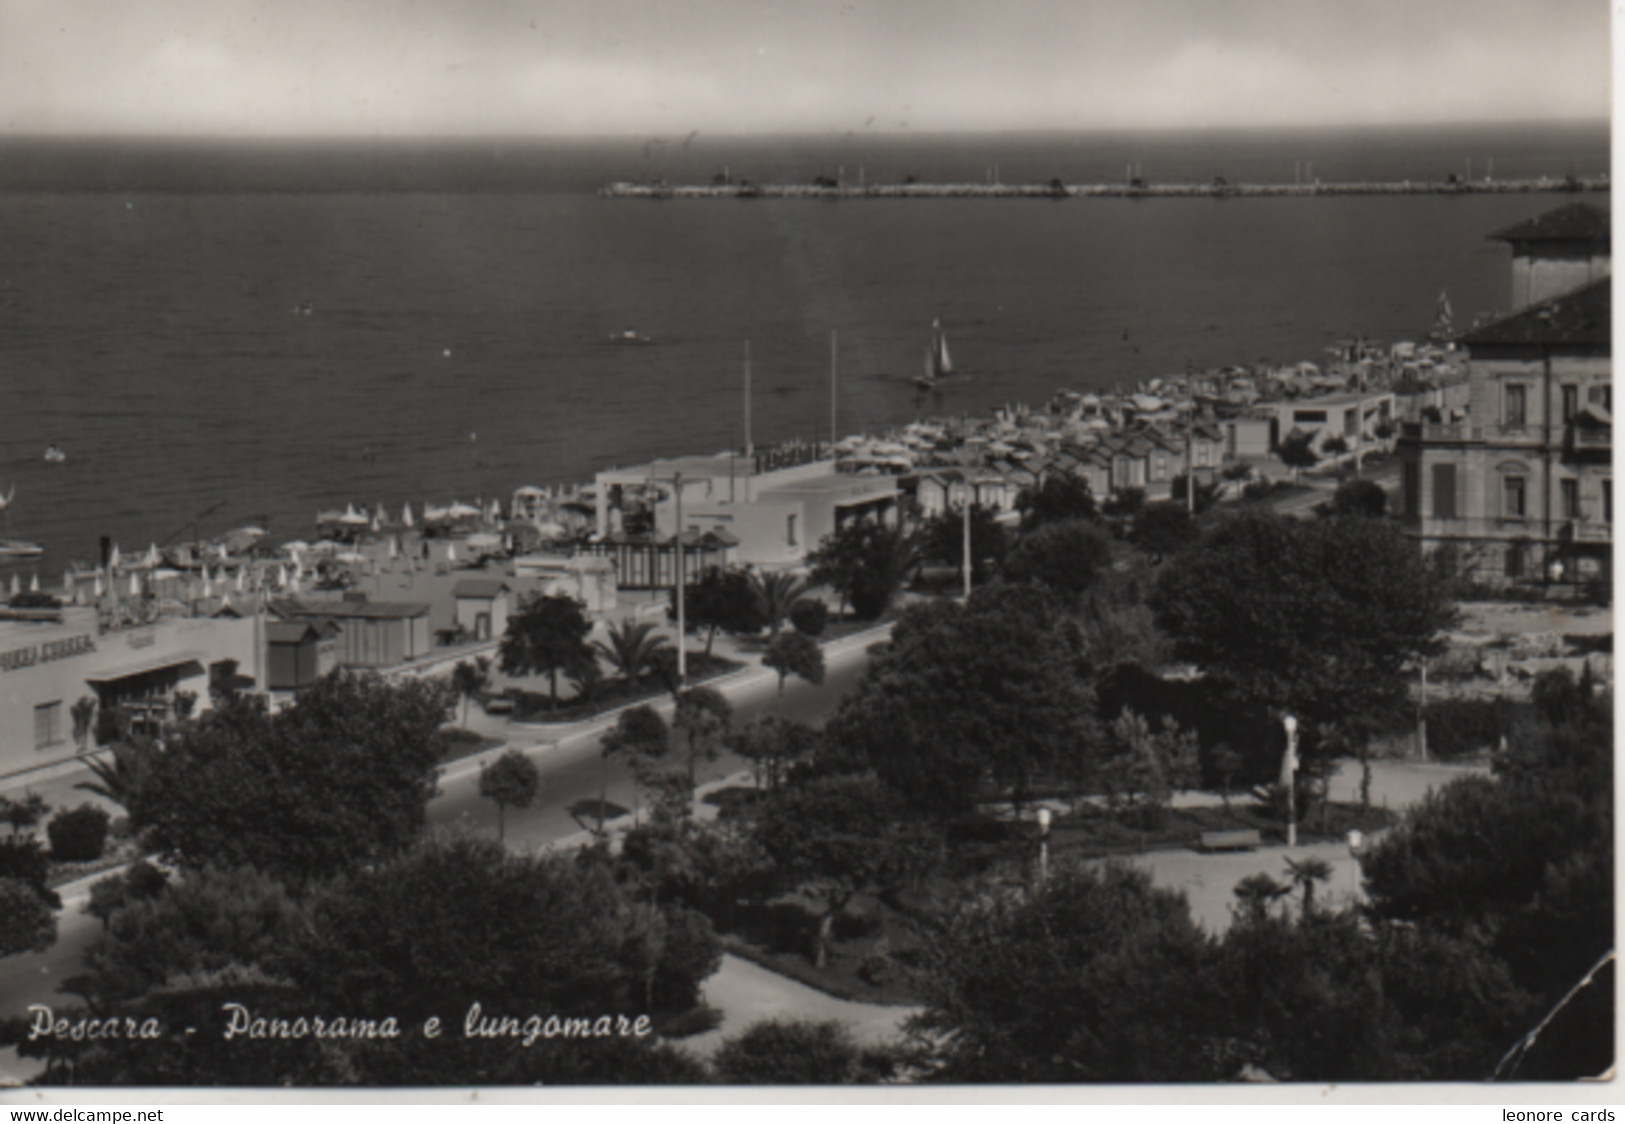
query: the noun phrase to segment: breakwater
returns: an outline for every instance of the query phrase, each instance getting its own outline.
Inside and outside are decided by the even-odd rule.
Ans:
[[[1066,184],[1058,182],[1017,184],[919,183],[846,185],[830,184],[758,184],[747,182],[716,184],[613,183],[599,190],[602,196],[613,198],[676,199],[772,198],[788,199],[1081,198],[1222,198],[1410,195],[1499,195],[1609,191],[1608,177],[1585,178],[1435,182],[1431,181],[1235,184],[1224,182],[1193,184]]]

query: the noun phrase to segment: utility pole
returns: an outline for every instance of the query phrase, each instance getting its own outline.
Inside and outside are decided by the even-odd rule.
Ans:
[[[677,641],[677,674],[679,687],[686,686],[686,627],[685,604],[686,600],[685,577],[685,549],[683,541],[682,477],[680,472],[673,475],[676,509],[676,535],[674,539],[676,554],[675,570],[678,636]]]
[[[963,508],[963,557],[962,564],[964,597],[968,600],[971,595],[972,583],[971,532],[971,486],[967,480],[967,492]]]
[[[1194,420],[1187,425],[1186,440],[1186,469],[1187,499],[1187,515],[1194,520],[1195,512],[1195,482],[1193,457],[1194,437]]]

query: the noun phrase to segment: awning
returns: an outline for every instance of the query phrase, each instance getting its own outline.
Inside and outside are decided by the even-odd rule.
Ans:
[[[97,684],[114,682],[172,668],[184,668],[189,665],[196,666],[197,671],[182,676],[188,678],[192,674],[203,674],[203,656],[198,653],[174,653],[168,655],[156,656],[86,675],[86,683]]]

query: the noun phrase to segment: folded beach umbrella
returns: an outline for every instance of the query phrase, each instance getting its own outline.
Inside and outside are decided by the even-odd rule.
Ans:
[[[40,585],[37,572],[32,575],[30,585],[30,591],[34,593],[40,592]]]
[[[19,579],[14,573],[11,578],[10,587],[10,595],[14,598],[21,594]]]
[[[403,507],[402,522],[403,526],[409,528],[414,527],[414,522],[410,502]]]

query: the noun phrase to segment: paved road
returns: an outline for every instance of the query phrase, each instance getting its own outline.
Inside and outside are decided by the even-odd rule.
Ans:
[[[567,810],[581,800],[597,800],[605,775],[598,737],[613,721],[612,716],[561,728],[521,726],[479,715],[469,721],[477,730],[508,738],[508,745],[450,765],[442,775],[441,793],[429,806],[429,822],[496,835],[498,818],[494,804],[477,796],[479,767],[512,746],[535,758],[543,775],[541,796],[535,808],[507,812],[506,839],[515,848],[542,846],[567,837],[587,826]],[[831,643],[826,648],[827,679],[820,687],[791,678],[780,695],[775,673],[757,668],[735,673],[721,684],[734,705],[736,726],[768,714],[821,724],[855,684],[868,664],[867,647],[885,634],[867,633]],[[73,1001],[57,992],[62,980],[80,971],[84,952],[102,928],[100,922],[82,913],[91,884],[104,873],[60,889],[64,901],[56,945],[43,953],[0,958],[0,1017],[25,1014],[29,1004],[64,1006]],[[82,771],[53,779],[37,788],[53,805],[89,797],[71,786],[89,775]],[[609,802],[631,808],[634,788],[628,768],[616,762],[609,771]],[[700,769],[702,783],[746,769],[748,762],[727,754]],[[36,1068],[8,1050],[0,1051],[0,1082],[23,1078]],[[671,703],[659,704],[670,719]]]

